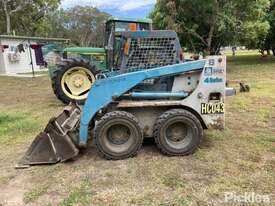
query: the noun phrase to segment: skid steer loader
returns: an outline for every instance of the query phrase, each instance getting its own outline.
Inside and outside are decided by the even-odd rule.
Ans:
[[[226,74],[226,58],[221,56],[211,56],[206,59],[183,62],[181,47],[176,33],[172,31],[138,31],[134,32],[115,32],[116,49],[109,48],[108,52],[109,62],[112,62],[108,72],[98,74],[97,78],[90,91],[83,107],[73,104],[68,105],[60,115],[50,120],[44,131],[38,135],[18,165],[25,166],[43,164],[52,164],[65,161],[77,156],[80,149],[86,147],[89,139],[93,141],[98,153],[107,159],[117,160],[132,157],[138,153],[144,138],[154,138],[157,146],[163,154],[174,156],[190,154],[194,152],[202,140],[203,130],[209,128],[220,129],[224,128],[224,110]]]

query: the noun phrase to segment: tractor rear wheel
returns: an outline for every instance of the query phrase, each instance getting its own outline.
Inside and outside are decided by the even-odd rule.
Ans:
[[[173,109],[163,113],[157,120],[154,127],[154,136],[156,143],[158,147],[164,154],[172,156],[187,155],[193,153],[198,146],[202,138],[203,134],[203,129],[199,120],[193,114],[188,111],[181,109]]]
[[[96,125],[94,132],[94,138],[96,147],[98,151],[104,158],[116,160],[123,159],[135,156],[139,150],[142,144],[143,140],[143,134],[141,128],[137,119],[131,114],[127,112],[121,111],[116,111],[105,114],[101,119]]]
[[[53,73],[52,80],[52,84],[53,90],[58,99],[67,104],[71,102],[76,102],[79,104],[83,104],[87,98],[89,90],[95,81],[96,67],[87,62],[82,59],[68,59],[63,61]]]

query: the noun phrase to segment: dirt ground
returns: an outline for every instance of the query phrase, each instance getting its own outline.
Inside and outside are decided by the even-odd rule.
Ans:
[[[0,77],[0,206],[43,205],[49,206],[54,205],[66,206],[77,205],[159,205],[203,206],[238,205],[275,205],[275,58],[262,59],[257,56],[244,56],[228,59],[228,78],[248,81],[251,87],[251,92],[228,98],[226,104],[226,129],[222,131],[207,131],[200,147],[194,155],[183,157],[166,157],[158,151],[153,141],[147,139],[137,157],[120,161],[108,161],[98,156],[92,146],[82,153],[76,160],[65,163],[49,166],[39,166],[21,170],[14,169],[15,165],[22,156],[36,135],[46,124],[49,118],[61,112],[64,105],[57,100],[53,94],[48,77],[26,78]],[[225,202],[225,192],[234,192],[238,195],[253,193],[261,195],[268,195],[270,201],[265,203],[249,203]]]

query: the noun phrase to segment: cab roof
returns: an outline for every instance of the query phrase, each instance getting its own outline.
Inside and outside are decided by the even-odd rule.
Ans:
[[[139,18],[123,17],[109,17],[107,21],[107,22],[112,21],[117,21],[130,22],[143,23],[147,23],[152,24],[152,19],[146,18]]]

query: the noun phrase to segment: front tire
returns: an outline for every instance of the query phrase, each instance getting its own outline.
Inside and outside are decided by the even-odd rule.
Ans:
[[[63,61],[53,73],[52,80],[52,87],[54,92],[58,99],[62,101],[63,103],[67,104],[71,102],[76,102],[83,105],[88,95],[89,90],[95,81],[96,67],[87,62],[82,59],[68,59]]]
[[[131,114],[127,112],[121,111],[115,111],[108,113],[102,117],[100,121],[96,125],[94,135],[94,139],[96,147],[98,151],[104,158],[116,160],[123,159],[135,156],[139,150],[142,144],[143,140],[143,134],[141,128],[137,119]]]
[[[198,146],[202,138],[203,134],[203,129],[199,120],[193,114],[188,111],[181,109],[173,109],[163,113],[157,120],[154,127],[154,136],[157,146],[161,151],[163,153],[167,155],[174,156],[186,155],[190,154],[194,152]]]

